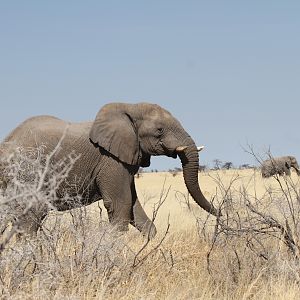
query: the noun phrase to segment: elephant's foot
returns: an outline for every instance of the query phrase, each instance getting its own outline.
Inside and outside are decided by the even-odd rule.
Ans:
[[[144,237],[152,239],[156,236],[157,232],[157,231],[156,227],[153,222],[149,220],[141,226],[136,225],[136,228],[142,233]]]
[[[129,222],[127,221],[128,222],[124,221],[118,221],[115,220],[111,221],[111,223],[114,228],[117,231],[121,233],[127,232],[130,229],[128,228]]]

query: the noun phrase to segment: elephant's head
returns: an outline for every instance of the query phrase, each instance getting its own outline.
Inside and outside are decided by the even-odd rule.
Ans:
[[[298,176],[299,175],[300,177],[300,171],[299,166],[295,157],[293,156],[287,156],[286,162],[286,166],[289,170],[291,167],[294,168],[296,171]]]
[[[182,162],[184,179],[188,190],[198,205],[213,215],[217,215],[218,211],[209,203],[202,193],[198,181],[198,176],[199,158],[197,148],[193,140],[180,124],[169,112],[157,105],[146,103],[133,104],[117,103],[112,103],[104,106],[98,113],[90,131],[90,140],[96,146],[103,148],[124,163],[129,165],[144,166],[150,166],[150,156],[165,155],[175,158],[179,156]]]

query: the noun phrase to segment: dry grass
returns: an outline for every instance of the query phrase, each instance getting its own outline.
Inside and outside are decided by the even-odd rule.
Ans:
[[[299,247],[299,180],[293,172],[292,178],[271,178],[263,180],[256,170],[229,170],[220,172],[213,171],[200,174],[201,187],[207,197],[223,206],[224,215],[217,223],[215,217],[210,217],[189,198],[181,175],[175,176],[168,173],[144,173],[136,180],[138,195],[148,214],[151,215],[154,205],[158,202],[163,189],[170,190],[165,201],[159,211],[155,222],[159,232],[157,237],[145,246],[145,241],[133,227],[128,233],[121,235],[108,224],[106,214],[101,204],[96,203],[86,208],[77,209],[63,213],[52,212],[46,220],[37,237],[28,238],[19,242],[11,240],[0,255],[0,294],[3,299],[188,299],[300,299],[300,270],[298,252],[291,253],[281,228],[268,228],[261,218],[246,205],[249,200],[260,214],[273,216],[286,229],[288,223],[295,243],[295,248]],[[292,202],[295,219],[291,220],[287,206]]]

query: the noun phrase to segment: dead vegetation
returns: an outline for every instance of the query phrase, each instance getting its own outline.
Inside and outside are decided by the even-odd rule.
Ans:
[[[146,192],[142,193],[142,203],[152,207],[152,220],[162,213],[168,197],[180,206],[179,214],[186,210],[190,218],[194,219],[194,225],[185,227],[183,221],[187,214],[170,224],[168,214],[164,214],[165,223],[159,226],[159,235],[153,240],[143,238],[134,229],[123,235],[112,228],[97,206],[77,208],[63,213],[56,212],[52,201],[56,201],[55,190],[70,169],[76,157],[71,156],[50,168],[46,158],[39,151],[39,155],[27,156],[25,162],[20,153],[17,160],[15,157],[7,170],[13,183],[0,196],[0,219],[6,230],[1,234],[0,271],[0,294],[2,299],[35,299],[44,298],[63,299],[217,299],[298,299],[300,295],[300,267],[299,263],[300,237],[300,199],[299,195],[300,187],[298,178],[294,176],[273,177],[263,182],[264,190],[256,187],[262,183],[261,173],[253,168],[246,177],[243,170],[230,170],[230,176],[225,178],[224,171],[212,171],[205,174],[213,183],[214,188],[213,199],[214,203],[222,207],[223,217],[216,218],[199,211],[185,190],[179,190],[178,186],[171,188],[167,182],[162,183],[160,193],[154,196],[152,191],[148,197]],[[53,210],[44,221],[37,235],[17,240],[17,234],[24,231],[22,217],[31,217],[32,208],[45,208]],[[29,182],[22,179],[25,164],[26,175],[31,174],[32,178]]]

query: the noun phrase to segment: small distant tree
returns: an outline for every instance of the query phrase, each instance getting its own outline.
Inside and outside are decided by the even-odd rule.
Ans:
[[[174,171],[179,172],[183,171],[181,170],[183,169],[179,167],[175,167],[174,170]]]
[[[214,169],[217,170],[219,170],[221,166],[222,162],[222,161],[218,159],[214,159],[213,161],[214,165]]]
[[[176,176],[178,172],[174,169],[169,169],[168,171],[174,178]]]
[[[250,164],[243,164],[239,166],[239,169],[247,169],[251,168]]]
[[[199,165],[199,169],[198,167],[199,172],[203,172],[206,171],[207,167],[206,165]]]
[[[228,170],[232,168],[233,167],[233,163],[231,162],[226,162],[222,165],[222,169],[224,169]]]

